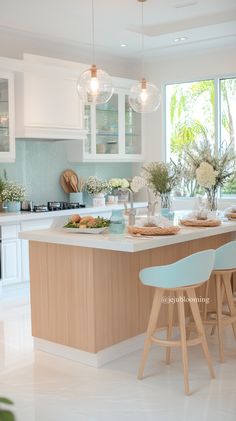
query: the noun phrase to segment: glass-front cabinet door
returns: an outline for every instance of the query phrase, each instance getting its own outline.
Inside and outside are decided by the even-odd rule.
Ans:
[[[118,94],[114,93],[111,98],[107,103],[100,105],[96,105],[96,154],[119,154],[119,101]]]
[[[105,104],[94,106],[86,105],[84,111],[84,127],[87,132],[87,138],[84,142],[84,161],[123,161],[142,161],[142,116],[133,111],[128,102],[128,91],[124,89],[117,89],[109,101]]]
[[[0,73],[0,162],[13,162],[15,158],[15,149],[14,126],[14,97],[13,74]]]
[[[142,134],[141,129],[142,131],[141,120],[141,114],[134,111],[133,110],[129,104],[128,99],[128,95],[125,95],[125,154],[138,155],[142,153]]]

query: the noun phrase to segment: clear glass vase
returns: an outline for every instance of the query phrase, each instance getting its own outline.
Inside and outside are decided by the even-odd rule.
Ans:
[[[171,197],[170,193],[164,193],[160,195],[161,199],[161,215],[165,217],[169,218],[171,211]]]
[[[210,189],[206,189],[207,197],[207,206],[209,211],[217,211],[217,205],[218,207],[217,198],[217,188],[214,187]]]
[[[110,232],[112,233],[119,234],[123,233],[123,232],[125,228],[125,220],[123,216],[123,211],[121,210],[113,210],[112,213],[110,220]]]

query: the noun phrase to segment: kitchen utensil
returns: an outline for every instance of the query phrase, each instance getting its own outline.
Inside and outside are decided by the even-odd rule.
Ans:
[[[60,182],[62,189],[63,187],[64,192],[68,194],[69,193],[74,191],[72,188],[70,181],[71,180],[71,176],[73,175],[76,177],[77,181],[77,186],[78,184],[78,179],[77,175],[73,170],[69,169],[67,169],[61,174],[60,178]]]
[[[71,174],[70,179],[70,184],[72,188],[73,192],[78,192],[78,179],[77,175]]]

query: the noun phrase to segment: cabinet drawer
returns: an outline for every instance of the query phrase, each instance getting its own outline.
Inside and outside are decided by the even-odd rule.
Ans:
[[[1,229],[2,239],[10,239],[17,238],[20,230],[20,225],[18,224],[16,225],[12,225],[2,226]]]

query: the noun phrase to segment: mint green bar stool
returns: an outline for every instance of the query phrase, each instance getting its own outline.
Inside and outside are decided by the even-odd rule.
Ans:
[[[231,324],[232,326],[235,338],[236,338],[236,309],[231,282],[232,275],[236,272],[236,241],[232,241],[216,249],[215,264],[214,263],[213,274],[215,275],[216,297],[216,311],[204,312],[204,323],[212,325],[217,328],[218,332],[219,350],[220,361],[224,363],[225,357],[223,331],[225,325]],[[226,300],[229,311],[224,311],[223,307],[224,296],[226,296]],[[211,316],[216,314],[216,318],[212,319],[213,318],[208,319],[208,316]],[[208,286],[206,294],[208,295]]]
[[[215,376],[205,334],[204,328],[200,314],[195,289],[208,280],[211,274],[214,264],[215,250],[207,250],[193,254],[170,265],[150,267],[141,270],[139,275],[141,282],[145,285],[155,287],[155,292],[142,356],[138,374],[138,378],[142,379],[146,362],[152,343],[156,343],[167,348],[166,353],[166,363],[170,364],[170,357],[171,347],[181,347],[184,376],[184,389],[186,394],[189,394],[189,384],[188,361],[187,347],[199,344],[201,344],[206,358],[211,376],[214,378]],[[168,316],[167,335],[166,339],[160,339],[155,335],[159,315],[164,296],[166,290],[172,301],[168,304]],[[195,324],[196,324],[197,334],[193,339],[186,339],[185,312],[185,301],[189,302]],[[177,302],[178,315],[180,334],[180,340],[171,340],[173,324],[173,312],[174,306],[173,301]]]

